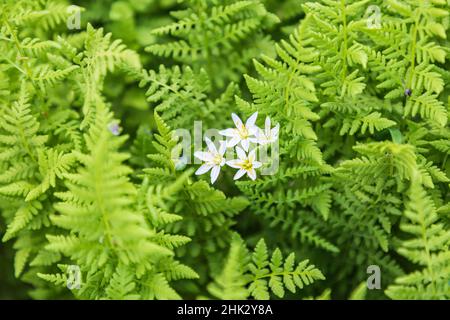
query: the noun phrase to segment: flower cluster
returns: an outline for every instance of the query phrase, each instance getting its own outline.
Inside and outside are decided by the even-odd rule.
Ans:
[[[270,117],[266,117],[264,130],[255,125],[259,113],[255,112],[246,120],[245,125],[236,114],[232,114],[233,121],[236,127],[219,131],[219,134],[226,138],[219,142],[219,149],[208,137],[204,138],[207,145],[208,151],[197,151],[193,155],[204,162],[196,172],[195,175],[201,175],[211,171],[211,181],[212,185],[216,181],[223,166],[227,165],[238,170],[234,176],[234,181],[246,175],[255,181],[256,177],[256,170],[264,165],[256,159],[256,146],[261,145],[268,145],[277,141],[279,132],[279,123],[272,129]],[[225,155],[227,148],[234,148],[239,159],[226,160]]]

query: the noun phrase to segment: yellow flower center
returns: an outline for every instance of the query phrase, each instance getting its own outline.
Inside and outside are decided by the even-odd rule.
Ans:
[[[217,165],[220,165],[222,161],[222,156],[218,154],[216,154],[213,159],[213,163]]]
[[[247,129],[244,125],[240,127],[238,131],[239,131],[239,136],[240,134],[241,139],[245,139],[248,138],[249,134]]]
[[[247,159],[248,160],[244,160],[242,164],[242,169],[247,170],[251,170],[253,168],[253,164]]]

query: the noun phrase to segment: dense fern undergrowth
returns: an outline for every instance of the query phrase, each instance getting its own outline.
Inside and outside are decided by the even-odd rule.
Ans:
[[[0,299],[450,299],[450,127],[450,0],[106,0],[102,1],[30,0],[1,0],[0,9]],[[257,114],[256,125],[263,129],[265,118],[278,128],[279,168],[273,174],[235,180],[233,170],[224,166],[213,185],[208,174],[196,175],[198,164],[180,162],[174,156],[181,140],[175,133],[181,128],[193,133],[195,122],[201,122],[202,130],[233,128],[232,112],[244,120]],[[368,266],[378,266],[382,282],[378,288],[367,288]],[[372,26],[373,6],[379,11],[379,25]],[[80,28],[68,28],[79,12]],[[74,267],[79,285],[72,286]]]

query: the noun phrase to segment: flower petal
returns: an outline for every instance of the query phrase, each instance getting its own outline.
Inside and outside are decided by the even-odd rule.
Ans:
[[[207,137],[205,137],[205,141],[207,145],[210,152],[214,154],[217,154],[218,152],[214,143]]]
[[[212,167],[212,165],[208,164],[203,164],[203,165],[199,167],[199,168],[195,173],[195,175],[200,175],[204,174],[209,171]]]
[[[256,178],[256,171],[253,169],[248,170],[246,171],[248,176],[253,180],[257,179]]]
[[[236,151],[238,156],[240,160],[246,160],[247,158],[247,156],[245,152],[242,148],[238,147],[236,147]]]
[[[251,143],[258,144],[259,143],[259,139],[257,138],[248,138],[248,141]]]
[[[253,113],[249,118],[248,118],[246,122],[246,126],[247,128],[255,126],[256,120],[257,120],[258,112]]]
[[[218,133],[224,136],[230,137],[234,137],[239,135],[236,129],[232,128],[228,128],[228,129],[218,131],[220,132]]]
[[[230,160],[226,162],[227,165],[233,168],[240,169],[242,168],[242,161],[238,159],[233,159],[235,160]]]
[[[271,129],[271,122],[270,117],[266,117],[265,122],[265,133],[268,137],[270,135]]]
[[[220,166],[215,166],[212,168],[211,175],[211,184],[215,184],[214,183],[217,179],[219,175],[220,171]]]
[[[256,149],[254,149],[250,151],[248,155],[248,159],[252,164],[255,161],[256,157]]]
[[[243,169],[239,169],[241,170],[237,171],[233,179],[236,180],[240,179],[244,174],[245,176],[246,171]]]
[[[228,148],[232,148],[238,144],[241,140],[239,136],[236,136],[234,137],[230,140],[227,142],[227,146]]]
[[[251,138],[249,139],[253,139],[249,141],[255,140],[255,143],[262,144],[264,145],[267,138],[263,130],[259,128],[256,129],[258,129],[255,134],[255,137],[257,138]]]
[[[252,135],[256,136],[257,135],[259,130],[261,130],[261,129],[254,125],[252,126],[247,126],[247,131],[249,136],[254,136]]]
[[[276,140],[278,138],[280,126],[278,123],[271,131],[271,136],[274,137],[272,138]]]
[[[262,163],[258,161],[254,161],[252,164],[254,169],[258,169],[258,168],[262,167]]]
[[[194,153],[194,156],[199,159],[206,162],[211,161],[213,160],[213,156],[208,152],[207,152],[198,151]]]
[[[241,119],[234,113],[232,113],[232,118],[235,125],[238,129],[242,128],[243,127],[243,123]]]
[[[222,157],[225,153],[227,148],[227,142],[225,141],[220,141],[219,153]]]
[[[243,139],[242,141],[241,139],[241,144],[243,148],[247,153],[249,149],[249,140],[247,139]]]

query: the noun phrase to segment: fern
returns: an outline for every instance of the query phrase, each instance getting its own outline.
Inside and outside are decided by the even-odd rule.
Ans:
[[[90,1],[48,0],[9,0],[0,2],[0,234],[4,244],[0,253],[0,298],[67,299],[182,299],[205,298],[230,299],[449,299],[448,285],[450,133],[447,123],[450,106],[449,37],[449,1],[377,0],[222,0],[119,0]],[[271,159],[262,165],[255,180],[234,180],[233,172],[224,168],[212,187],[209,177],[200,176],[193,154],[203,149],[206,136],[219,145],[217,131],[233,127],[232,112],[242,118],[257,115],[255,138],[261,139],[255,152],[269,151]],[[366,289],[369,265],[380,266],[382,291]],[[80,7],[80,29],[73,29],[74,12],[67,9],[74,4]],[[236,158],[230,146],[225,160]]]
[[[317,280],[325,280],[323,273],[313,265],[310,265],[307,259],[295,265],[295,254],[292,253],[284,260],[280,250],[276,248],[270,259],[265,241],[261,239],[256,246],[253,253],[249,256],[248,250],[242,240],[238,237],[234,237],[230,249],[223,271],[208,288],[209,292],[216,297],[222,299],[244,299],[251,296],[259,300],[268,300],[271,293],[280,298],[283,298],[285,294],[285,288],[295,294],[296,288],[303,289],[303,287],[311,284]]]
[[[450,290],[448,286],[450,253],[449,252],[449,234],[445,230],[443,225],[439,221],[434,202],[425,192],[417,175],[410,187],[409,194],[409,201],[406,208],[404,219],[400,225],[400,229],[411,236],[401,241],[398,248],[398,252],[412,262],[422,267],[422,269],[414,271],[397,278],[395,283],[387,288],[386,294],[393,299],[448,299],[450,294]]]
[[[187,8],[173,13],[177,21],[171,24],[153,30],[153,34],[174,36],[177,40],[161,44],[153,44],[145,49],[158,56],[171,57],[177,60],[190,65],[196,69],[204,68],[213,79],[219,87],[223,87],[225,80],[238,80],[242,71],[244,71],[250,60],[258,54],[260,50],[266,50],[271,41],[262,35],[260,31],[278,22],[278,18],[267,11],[260,0],[242,0],[227,1],[221,5],[211,0],[200,2],[187,1]],[[227,69],[222,69],[222,65],[228,65]],[[238,52],[234,49],[239,46]]]
[[[146,205],[150,212],[149,219],[158,229],[164,227],[164,233],[162,230],[158,235],[158,241],[172,243],[168,245],[178,249],[180,243],[185,243],[187,238],[193,239],[184,247],[179,247],[180,254],[191,259],[205,253],[212,252],[227,246],[232,234],[230,227],[235,224],[234,217],[248,205],[247,200],[239,197],[227,198],[224,193],[211,187],[204,181],[192,181],[189,177],[191,171],[181,172],[176,169],[176,162],[180,156],[177,152],[177,140],[172,131],[156,112],[155,119],[159,133],[155,135],[153,145],[157,153],[147,155],[153,165],[148,168],[144,168],[144,176],[143,189],[146,193]],[[190,237],[173,236],[181,233]],[[205,260],[211,257],[205,256]]]
[[[111,116],[100,110],[97,114],[96,124],[90,130],[86,140],[88,155],[77,153],[76,156],[83,166],[77,173],[67,176],[69,191],[58,193],[57,196],[63,201],[54,205],[60,214],[51,217],[53,223],[61,228],[71,230],[70,235],[48,235],[49,244],[45,247],[49,250],[62,253],[78,265],[84,266],[80,269],[86,280],[78,295],[82,297],[115,299],[120,298],[128,299],[153,296],[154,292],[146,290],[146,286],[151,286],[156,278],[161,280],[165,273],[156,267],[160,260],[172,255],[171,250],[156,243],[152,239],[155,232],[146,223],[142,213],[133,209],[133,197],[137,196],[136,188],[127,180],[131,170],[121,163],[129,156],[117,152],[118,147],[123,143],[124,137],[113,139],[106,126]]]

